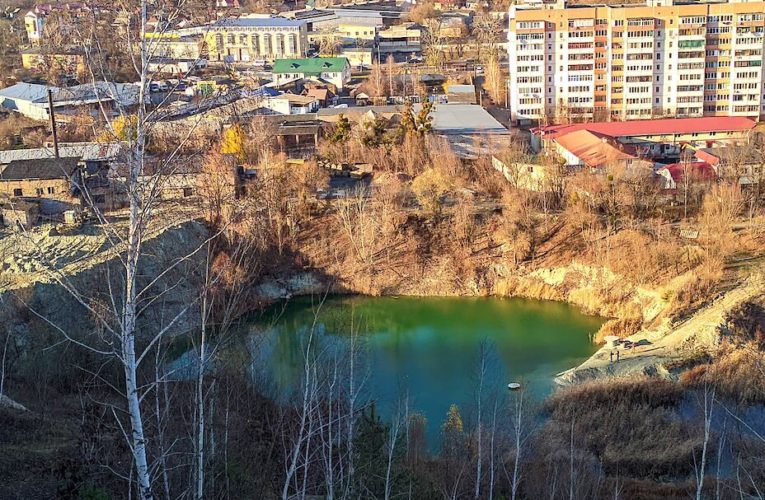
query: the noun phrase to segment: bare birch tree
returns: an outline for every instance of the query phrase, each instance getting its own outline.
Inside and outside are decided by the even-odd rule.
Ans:
[[[704,480],[706,472],[708,451],[710,446],[711,434],[711,429],[715,400],[715,387],[705,383],[702,389],[703,394],[702,409],[703,428],[701,458],[697,461],[694,453],[694,468],[696,483],[696,489],[695,496],[696,500],[701,500],[704,488]]]
[[[81,184],[83,203],[96,217],[109,245],[106,253],[116,269],[108,268],[104,301],[65,274],[49,261],[45,263],[45,271],[53,282],[63,287],[96,324],[97,335],[84,337],[68,331],[51,318],[31,307],[31,312],[71,342],[93,353],[118,360],[124,377],[121,395],[125,400],[127,424],[116,418],[131,453],[130,473],[125,475],[130,491],[135,485],[137,497],[146,500],[154,497],[153,487],[164,453],[158,449],[159,465],[153,461],[146,429],[147,396],[163,384],[164,380],[142,381],[141,369],[171,330],[180,328],[197,301],[193,300],[173,311],[170,317],[154,328],[146,328],[148,308],[162,303],[165,295],[181,289],[180,280],[170,283],[183,266],[206,248],[206,242],[181,255],[177,255],[154,276],[144,276],[145,244],[149,238],[174,225],[194,219],[198,216],[169,211],[159,206],[167,175],[176,171],[179,153],[193,132],[193,126],[179,139],[178,144],[165,149],[162,156],[149,162],[149,141],[161,107],[168,100],[149,106],[149,86],[152,79],[148,65],[157,50],[157,41],[148,36],[150,11],[160,8],[147,0],[126,0],[117,6],[129,17],[126,26],[117,31],[124,51],[121,55],[136,75],[135,112],[122,102],[125,94],[115,82],[95,26],[85,26],[79,36],[93,46],[87,53],[87,71],[95,93],[99,98],[98,109],[110,134],[123,140],[124,181],[121,186],[127,199],[127,216],[124,225],[106,217],[96,203],[95,196],[87,184]],[[118,134],[112,119],[114,112],[122,118],[132,115],[130,133]],[[164,13],[171,22],[184,7],[186,0],[181,0]],[[107,109],[105,101],[114,101],[116,109]],[[105,82],[101,87],[96,80]]]

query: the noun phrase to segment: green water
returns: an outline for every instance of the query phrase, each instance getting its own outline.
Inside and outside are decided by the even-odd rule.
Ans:
[[[561,303],[518,299],[488,298],[333,297],[324,301],[314,328],[315,300],[302,298],[291,301],[285,308],[275,308],[252,323],[251,351],[255,363],[271,381],[277,393],[286,394],[300,382],[303,369],[303,354],[308,333],[313,331],[314,349],[324,357],[323,365],[330,366],[334,357],[340,357],[342,368],[347,368],[349,356],[347,350],[353,330],[363,347],[356,374],[363,382],[363,395],[375,401],[381,415],[390,414],[403,394],[408,394],[410,408],[424,414],[428,423],[428,441],[437,443],[440,426],[450,405],[455,403],[467,409],[475,398],[479,361],[482,348],[489,353],[488,373],[485,379],[489,389],[506,391],[507,382],[522,381],[532,395],[540,399],[552,390],[556,374],[583,361],[596,350],[589,337],[604,323],[602,318],[584,315],[575,308]]]

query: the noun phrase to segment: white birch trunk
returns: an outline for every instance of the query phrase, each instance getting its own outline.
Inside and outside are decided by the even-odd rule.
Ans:
[[[139,191],[139,179],[142,168],[145,143],[146,139],[144,98],[147,85],[148,56],[146,39],[147,13],[147,0],[141,0],[141,39],[140,43],[141,59],[139,100],[136,139],[130,160],[128,185],[129,205],[129,231],[127,245],[125,287],[125,301],[121,326],[122,361],[124,365],[127,403],[131,427],[132,449],[139,489],[139,498],[146,500],[153,498],[140,401],[137,378],[137,364],[135,345],[137,310],[137,289],[138,260],[145,226],[142,219]]]
[[[520,462],[522,438],[521,434],[522,430],[523,394],[524,395],[522,390],[516,394],[514,428],[515,436],[515,456],[511,487],[511,496],[512,500],[516,500],[520,478]]]
[[[706,386],[704,388],[703,413],[704,424],[701,463],[696,468],[696,474],[697,486],[695,496],[696,500],[701,500],[703,491],[704,481],[708,448],[709,443],[715,391]]]
[[[198,369],[196,393],[196,410],[197,414],[196,445],[196,496],[197,500],[202,500],[204,497],[204,471],[205,449],[205,416],[204,393],[204,366],[206,354],[207,307],[208,305],[207,293],[203,292],[202,306],[201,333],[198,363]]]
[[[482,477],[482,464],[483,460],[482,437],[482,410],[483,386],[486,369],[486,353],[487,347],[485,343],[482,343],[480,348],[479,375],[477,401],[477,448],[476,475],[474,497],[477,500],[480,496],[480,489]]]

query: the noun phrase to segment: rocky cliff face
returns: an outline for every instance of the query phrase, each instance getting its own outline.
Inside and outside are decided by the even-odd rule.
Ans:
[[[0,292],[0,315],[5,321],[5,327],[11,329],[19,343],[25,336],[39,333],[43,330],[52,333],[66,334],[79,338],[83,336],[100,334],[86,305],[97,310],[108,311],[114,303],[119,308],[124,287],[122,267],[118,251],[102,250],[88,259],[74,259],[57,269],[49,267],[44,255],[35,258],[33,253],[27,255],[29,272],[20,280],[18,274],[9,286]],[[142,304],[144,308],[139,321],[140,334],[147,337],[166,325],[195,300],[195,273],[204,256],[204,248],[195,253],[207,236],[207,230],[198,222],[185,222],[155,234],[144,243],[143,254],[139,264],[141,271],[141,288],[147,287]],[[189,331],[198,323],[193,307],[169,329],[170,334],[178,334]],[[53,239],[47,244],[55,246],[57,235],[48,235],[45,239]]]

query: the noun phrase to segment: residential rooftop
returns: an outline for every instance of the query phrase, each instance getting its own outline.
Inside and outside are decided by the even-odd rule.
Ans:
[[[432,115],[433,119],[433,131],[443,135],[460,134],[505,135],[510,134],[509,130],[498,121],[481,106],[469,104],[448,104],[440,105],[436,104],[433,109]],[[418,109],[419,105],[414,107]]]
[[[599,167],[614,161],[632,160],[637,158],[634,148],[622,145],[610,137],[583,129],[563,135],[557,139],[557,143],[590,167]]]
[[[81,157],[83,161],[98,160],[108,160],[116,158],[122,150],[122,144],[114,142],[110,143],[86,142],[80,143],[64,143],[59,145],[59,153],[61,157]],[[25,160],[54,158],[55,154],[52,147],[43,147],[41,148],[22,149],[6,150],[0,151],[0,165],[7,164],[15,160]]]
[[[47,158],[20,160],[12,160],[0,173],[0,181],[10,181],[32,179],[58,179],[71,177],[71,176],[77,168],[81,158],[77,157],[66,157],[62,158]]]
[[[273,63],[272,73],[278,74],[283,73],[299,73],[311,75],[319,75],[325,72],[341,72],[349,63],[347,58],[343,57],[318,57],[316,58],[290,59],[278,59]]]
[[[602,122],[556,125],[537,127],[531,130],[538,135],[543,135],[545,139],[555,139],[560,136],[580,130],[584,130],[612,137],[626,137],[668,135],[684,135],[696,133],[705,133],[739,131],[745,131],[753,129],[757,123],[748,117],[701,117],[699,118],[676,118],[649,120],[638,120],[619,122]]]

